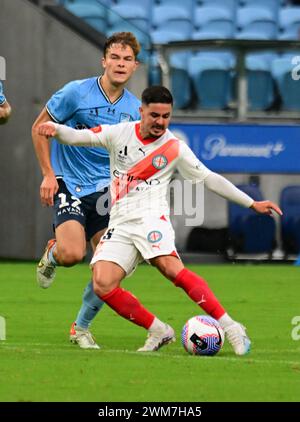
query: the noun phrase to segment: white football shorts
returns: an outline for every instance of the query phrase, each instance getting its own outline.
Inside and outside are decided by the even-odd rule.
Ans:
[[[127,275],[131,275],[140,262],[162,255],[174,255],[178,257],[175,245],[175,233],[168,217],[147,217],[133,220],[114,227],[110,226],[102,237],[97,247],[91,262],[91,267],[98,261],[104,260],[116,263],[123,268]]]

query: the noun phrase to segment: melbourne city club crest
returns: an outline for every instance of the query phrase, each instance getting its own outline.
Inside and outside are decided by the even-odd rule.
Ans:
[[[154,230],[155,231],[151,231],[148,235],[147,238],[150,243],[155,243],[159,242],[162,238],[162,233],[160,231]]]
[[[152,164],[157,170],[161,170],[161,169],[165,168],[168,163],[166,156],[162,155],[156,155],[152,160]]]

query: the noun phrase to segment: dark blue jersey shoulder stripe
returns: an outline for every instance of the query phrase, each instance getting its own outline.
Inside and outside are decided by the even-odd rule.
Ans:
[[[49,115],[53,121],[57,123],[62,123],[56,118],[55,117],[50,111],[47,105],[45,106],[47,107],[45,107]]]

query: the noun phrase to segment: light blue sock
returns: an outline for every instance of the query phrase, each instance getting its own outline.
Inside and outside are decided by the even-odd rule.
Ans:
[[[92,282],[91,280],[87,286],[84,291],[83,298],[83,302],[80,310],[75,321],[78,326],[84,329],[88,329],[92,321],[95,317],[102,307],[104,303],[94,292]]]
[[[53,254],[53,253],[56,248],[56,242],[55,245],[49,250],[48,254],[48,258],[51,264],[53,264],[55,266],[59,265],[58,264]]]

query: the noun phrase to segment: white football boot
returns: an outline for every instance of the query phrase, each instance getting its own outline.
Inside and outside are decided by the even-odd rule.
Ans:
[[[94,338],[89,330],[76,326],[76,323],[74,322],[71,327],[70,332],[70,339],[71,343],[76,344],[78,344],[80,348],[85,349],[100,349],[99,345],[96,343]]]
[[[249,338],[246,333],[246,329],[243,325],[239,323],[234,321],[234,322],[225,328],[224,330],[226,338],[233,348],[236,355],[243,355],[247,354],[250,350],[251,344],[251,342]]]
[[[49,240],[45,249],[45,251],[39,263],[38,264],[36,272],[37,274],[37,282],[40,287],[45,289],[49,287],[53,283],[56,273],[55,268],[56,268],[49,260],[48,256],[49,250],[53,247],[56,242],[55,238],[51,240]]]
[[[173,328],[166,324],[163,330],[158,330],[150,332],[149,332],[145,343],[143,347],[140,348],[136,351],[141,352],[150,352],[159,350],[161,347],[172,342],[175,342],[176,338],[175,337],[175,333],[173,329]]]

